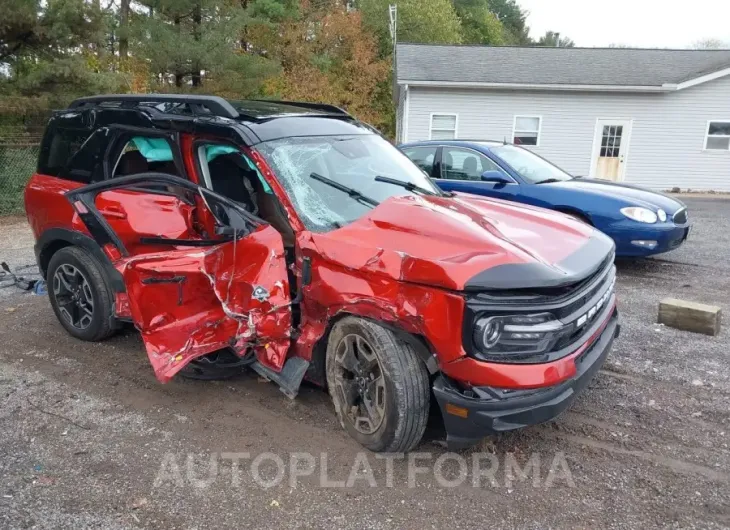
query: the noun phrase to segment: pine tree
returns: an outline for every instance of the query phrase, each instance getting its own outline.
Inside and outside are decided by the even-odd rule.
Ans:
[[[130,47],[130,54],[136,54],[144,58],[157,83],[154,90],[190,90],[199,89],[239,98],[258,93],[264,80],[278,71],[275,63],[259,54],[250,53],[243,37],[252,20],[250,3],[230,0],[145,0],[137,2],[146,8],[147,15],[136,16],[129,31],[134,35],[135,45]]]

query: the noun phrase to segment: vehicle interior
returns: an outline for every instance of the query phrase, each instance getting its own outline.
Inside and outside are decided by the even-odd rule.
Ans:
[[[205,143],[198,146],[197,151],[200,171],[206,187],[240,204],[250,213],[264,220],[280,232],[286,249],[293,249],[295,236],[284,210],[275,194],[253,163],[238,149],[228,145],[212,143]],[[172,149],[166,139],[139,136],[135,136],[127,143],[113,171],[113,177],[133,175],[148,172],[157,172],[180,176],[173,159]]]

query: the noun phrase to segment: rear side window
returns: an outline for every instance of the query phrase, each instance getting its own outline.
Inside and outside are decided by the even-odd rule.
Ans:
[[[432,175],[434,161],[437,147],[412,147],[410,148],[405,148],[403,151],[417,166],[423,170],[430,176]]]
[[[43,174],[62,177],[67,179],[85,183],[91,182],[91,171],[71,172],[61,175],[62,171],[74,155],[79,151],[91,134],[90,129],[77,129],[56,127],[48,131],[41,150],[38,171]]]
[[[166,138],[139,135],[131,137],[126,143],[114,165],[112,175],[114,177],[126,176],[150,172],[165,173],[183,178],[175,162],[173,147]]]

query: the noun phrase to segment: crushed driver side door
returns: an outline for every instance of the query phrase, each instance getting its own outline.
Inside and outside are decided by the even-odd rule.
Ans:
[[[105,251],[124,280],[134,323],[140,331],[156,377],[164,384],[193,359],[224,348],[230,348],[238,355],[254,354],[259,362],[277,372],[281,370],[290,345],[291,317],[290,296],[282,238],[275,229],[256,218],[228,199],[181,178],[161,173],[146,173],[95,183],[67,192],[66,196],[91,235]],[[138,193],[158,194],[161,185],[180,194],[197,194],[216,220],[220,234],[214,239],[206,239],[195,230],[188,211],[180,211],[172,205],[158,211],[145,211],[131,207],[120,213],[130,220],[130,226],[149,226],[151,223],[134,223],[134,216],[151,216],[160,219],[160,227],[182,220],[190,224],[185,239],[171,239],[161,235],[140,234],[134,246],[124,244],[131,236],[126,233],[123,241],[97,207],[97,202],[103,204],[103,193],[115,190],[133,189]],[[181,207],[189,208],[190,200],[180,202]]]

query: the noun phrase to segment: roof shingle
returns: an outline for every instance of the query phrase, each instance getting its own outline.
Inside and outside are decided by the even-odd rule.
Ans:
[[[517,47],[461,46],[407,44],[398,44],[397,49],[397,81],[443,81],[459,83],[490,83],[568,85],[642,86],[657,87],[666,84],[676,84],[730,67],[730,50],[679,50],[657,49]]]

